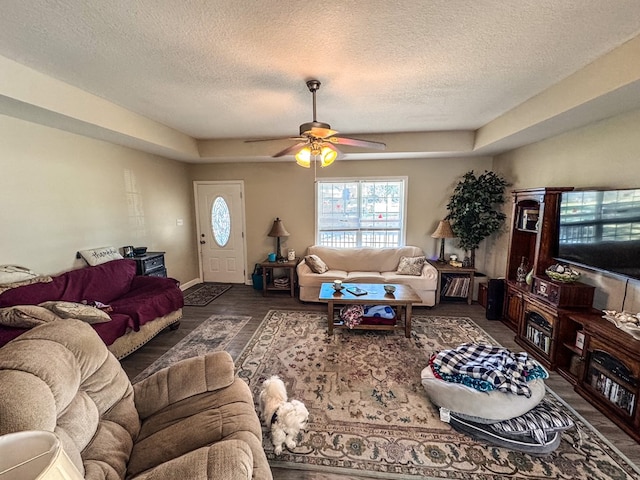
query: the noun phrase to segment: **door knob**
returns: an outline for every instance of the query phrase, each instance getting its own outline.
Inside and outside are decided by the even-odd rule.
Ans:
[[[206,241],[204,240],[200,240],[200,244],[206,244]]]

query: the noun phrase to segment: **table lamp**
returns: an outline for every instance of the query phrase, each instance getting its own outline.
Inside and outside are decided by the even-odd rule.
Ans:
[[[84,480],[82,476],[64,451],[60,441],[54,433],[45,431],[21,431],[0,436],[0,478],[8,480]]]
[[[276,237],[276,257],[277,261],[281,262],[285,260],[281,253],[280,237],[286,237],[290,236],[289,232],[287,231],[282,222],[279,218],[275,218],[274,222],[270,232],[269,231],[268,236],[272,237]]]
[[[455,236],[451,228],[449,221],[445,219],[440,221],[436,230],[431,236],[434,238],[438,238],[442,239],[441,241],[440,254],[438,260],[441,263],[445,263],[446,261],[444,257],[445,241],[446,238],[454,238]]]

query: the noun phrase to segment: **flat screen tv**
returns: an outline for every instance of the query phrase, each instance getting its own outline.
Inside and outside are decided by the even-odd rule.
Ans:
[[[563,193],[560,209],[558,246],[556,259],[584,267],[640,280],[640,189],[622,189],[620,190],[594,190],[584,191],[576,190]]]

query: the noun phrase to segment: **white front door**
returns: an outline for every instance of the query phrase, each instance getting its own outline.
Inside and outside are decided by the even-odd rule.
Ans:
[[[244,186],[242,181],[216,182],[202,182],[194,181],[197,213],[197,233],[199,245],[202,276],[204,282],[245,283],[246,275],[246,248],[244,238],[244,207],[243,194]]]

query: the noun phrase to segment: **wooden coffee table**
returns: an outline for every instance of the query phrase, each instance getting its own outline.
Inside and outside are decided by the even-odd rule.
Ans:
[[[345,283],[341,292],[336,292],[333,288],[332,283],[322,283],[319,295],[319,301],[328,303],[328,334],[333,335],[333,328],[349,328],[342,324],[338,325],[334,323],[334,314],[337,306],[357,304],[366,305],[388,305],[396,308],[396,320],[395,325],[358,325],[353,329],[372,330],[389,330],[404,329],[406,338],[410,337],[411,325],[412,304],[422,302],[420,298],[411,286],[395,284],[396,289],[394,294],[387,294],[381,284]],[[347,292],[350,287],[357,287],[368,292],[366,295],[357,296]],[[404,323],[400,322],[404,313]]]

